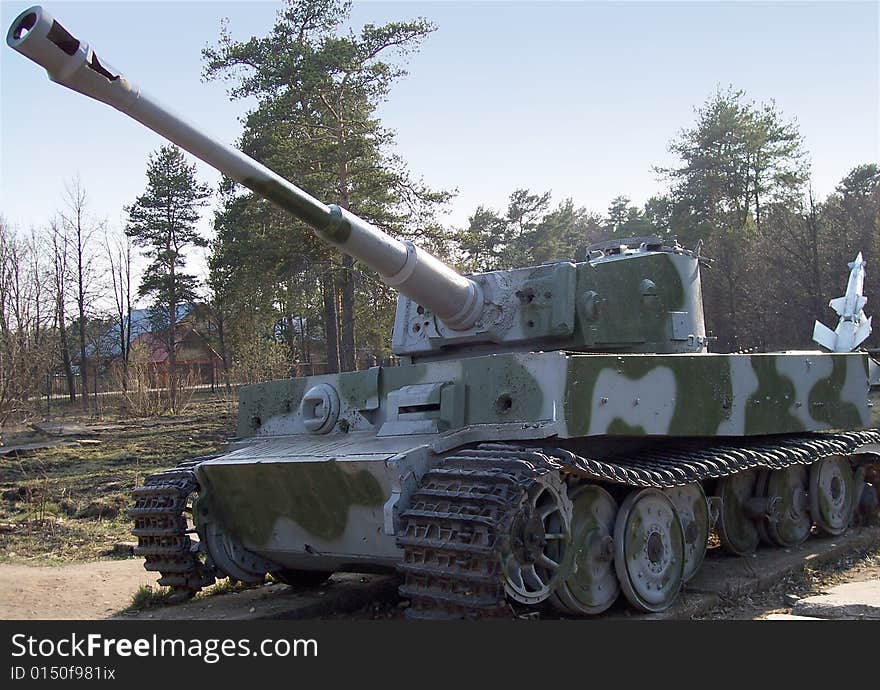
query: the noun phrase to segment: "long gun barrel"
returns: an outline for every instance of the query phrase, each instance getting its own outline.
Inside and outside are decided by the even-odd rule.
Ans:
[[[378,272],[384,282],[429,310],[453,330],[467,330],[478,322],[484,309],[481,287],[474,281],[458,273],[429,253],[409,242],[396,239],[337,205],[323,203],[237,149],[216,141],[160,104],[98,57],[88,44],[71,35],[42,7],[34,6],[21,13],[14,21],[7,34],[8,45],[46,69],[51,80],[114,107],[310,225],[318,236]]]

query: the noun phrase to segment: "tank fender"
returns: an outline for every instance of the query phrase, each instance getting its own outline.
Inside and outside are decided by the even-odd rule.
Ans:
[[[383,508],[384,520],[384,531],[386,535],[396,536],[400,521],[400,513],[409,506],[411,497],[425,472],[436,462],[436,458],[429,445],[422,445],[388,459],[385,464],[388,469],[391,480],[391,492]]]

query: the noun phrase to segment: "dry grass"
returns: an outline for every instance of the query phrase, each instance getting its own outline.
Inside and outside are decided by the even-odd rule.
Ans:
[[[175,602],[173,590],[168,587],[141,585],[132,596],[131,603],[117,614],[129,613],[168,605],[181,602]],[[205,588],[196,593],[193,599],[200,600],[211,596],[241,592],[262,585],[250,585],[224,578]]]
[[[200,599],[216,595],[233,593],[245,591],[262,585],[262,583],[256,584],[246,584],[240,581],[225,578],[216,581],[214,584],[200,590],[196,595],[195,599]]]
[[[171,589],[166,587],[155,587],[147,585],[141,585],[132,597],[131,603],[121,612],[128,612],[139,611],[164,605],[167,603],[172,593]]]
[[[227,438],[234,433],[234,417],[224,400],[194,402],[187,417],[161,417],[146,419],[104,419],[121,425],[119,429],[97,435],[100,445],[62,446],[34,451],[23,457],[0,457],[0,562],[52,563],[89,560],[111,555],[114,543],[133,540],[125,510],[131,503],[130,493],[148,474],[171,467],[188,458],[222,451]],[[18,434],[4,434],[3,442],[7,445],[35,440],[33,433],[22,431]],[[83,418],[81,423],[88,424],[94,420]]]

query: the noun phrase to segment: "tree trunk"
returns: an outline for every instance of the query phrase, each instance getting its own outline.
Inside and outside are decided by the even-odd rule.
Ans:
[[[132,312],[131,303],[131,247],[130,240],[127,240],[124,257],[125,265],[124,271],[125,285],[125,295],[124,299],[125,311],[124,319],[121,319],[120,325],[122,333],[121,345],[123,364],[123,390],[127,391],[131,342],[131,316]],[[120,276],[120,284],[122,276]]]
[[[298,376],[297,336],[294,325],[295,317],[294,313],[298,308],[293,297],[296,292],[295,286],[292,279],[288,279],[286,292],[287,298],[285,301],[286,306],[283,318],[284,325],[283,334],[287,352],[288,372],[288,376],[294,377]]]
[[[82,389],[82,406],[84,411],[88,411],[89,407],[88,381],[86,351],[86,332],[85,299],[83,268],[83,248],[81,236],[81,228],[78,221],[77,228],[77,242],[78,286],[77,300],[79,320],[80,370]],[[94,354],[97,362],[97,350]]]
[[[86,355],[86,323],[85,304],[86,298],[85,275],[87,269],[86,265],[85,230],[83,226],[83,215],[85,208],[85,196],[77,178],[71,197],[72,209],[74,216],[74,227],[76,238],[77,281],[77,302],[79,322],[78,326],[80,353],[80,372],[82,388],[82,405],[84,412],[89,410],[88,370]],[[96,363],[98,354],[97,350],[94,353]],[[97,371],[97,363],[94,370]]]
[[[754,194],[755,207],[756,227],[759,234],[761,230],[761,212],[759,182],[759,175],[757,170],[755,171]]]
[[[229,370],[228,356],[225,338],[224,318],[219,308],[217,311],[217,322],[218,342],[220,350],[221,360],[223,371],[224,385],[227,392],[231,389]]]
[[[59,320],[62,325],[59,326],[60,346],[62,362],[65,376],[67,382],[69,398],[71,402],[75,402],[76,398],[76,384],[72,369],[70,356],[67,339],[66,330],[64,326],[64,313],[62,308],[60,311]]]
[[[303,329],[303,343],[305,354],[305,359],[309,364],[309,373],[314,375],[314,368],[312,360],[311,345],[311,340],[309,334],[309,323],[307,320],[304,325],[301,319],[301,326]]]
[[[129,303],[126,316],[121,323],[122,337],[121,348],[122,346],[122,356],[123,368],[122,385],[123,391],[127,392],[128,388],[128,383],[129,363],[131,343],[131,308]]]
[[[356,352],[354,326],[354,259],[347,254],[343,254],[340,287],[342,326],[340,362],[343,371],[356,371]],[[342,160],[339,165],[338,177],[339,175],[340,206],[348,211],[350,204],[347,161]],[[345,131],[340,122],[340,141],[345,142]]]
[[[71,402],[75,402],[76,398],[76,383],[71,364],[70,353],[65,324],[66,320],[66,316],[64,306],[64,293],[59,291],[57,301],[57,310],[61,360],[68,388],[68,395]]]
[[[349,255],[343,255],[340,292],[341,298],[342,325],[340,363],[342,371],[353,371],[357,369],[354,328],[354,282],[353,278],[354,268],[354,260]]]
[[[302,357],[302,361],[309,362],[309,356],[306,347],[304,328],[303,317],[301,313],[297,316],[299,324],[299,330],[298,334],[300,351]]]
[[[810,242],[811,257],[812,289],[812,297],[814,316],[816,320],[821,319],[824,309],[822,298],[821,264],[819,254],[819,221],[815,206],[812,190],[810,188],[809,195],[810,210],[808,219]]]
[[[339,367],[338,334],[336,300],[332,267],[332,260],[326,260],[325,269],[321,278],[326,341],[326,352],[327,366],[326,373],[338,373]]]
[[[174,287],[176,278],[173,262],[170,273],[171,280],[170,283],[172,287],[169,305],[168,353],[168,374],[169,400],[172,413],[176,413],[177,389],[176,353],[175,340],[177,299]]]
[[[737,309],[736,288],[734,279],[728,274],[727,281],[727,290],[728,306],[730,318],[729,325],[730,329],[729,342],[730,351],[736,351],[739,347],[739,341],[737,329]]]

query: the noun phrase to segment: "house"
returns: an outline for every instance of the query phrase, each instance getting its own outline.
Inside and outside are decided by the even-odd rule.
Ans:
[[[175,330],[175,350],[178,375],[193,384],[214,384],[219,380],[222,367],[222,358],[213,347],[208,337],[211,320],[210,307],[202,302],[178,306]],[[136,309],[131,312],[129,340],[131,350],[130,361],[140,365],[147,365],[151,384],[157,386],[167,385],[168,379],[169,357],[167,329],[158,328],[151,309]],[[122,374],[122,352],[119,323],[114,322],[86,350],[86,362],[92,376],[114,381]]]

